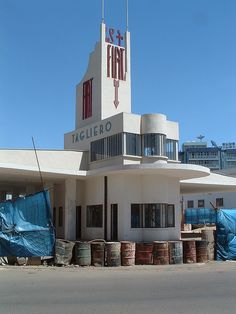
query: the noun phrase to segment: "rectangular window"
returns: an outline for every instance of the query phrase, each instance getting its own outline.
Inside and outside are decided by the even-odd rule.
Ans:
[[[102,228],[103,226],[103,206],[101,205],[89,205],[91,206],[87,206],[87,227]]]
[[[165,228],[174,227],[175,225],[175,208],[174,204],[131,204],[131,228]]]
[[[198,208],[202,208],[206,205],[205,204],[204,200],[198,200]]]
[[[166,216],[165,217],[165,227],[174,227],[175,225],[175,213],[174,206],[173,204],[169,204],[168,206],[167,204],[167,207],[165,211]]]
[[[194,208],[194,201],[192,200],[188,200],[187,203],[187,208]]]
[[[58,227],[63,227],[63,207],[59,207],[59,212],[58,223]]]
[[[137,134],[129,133],[125,133],[126,141],[126,155],[142,156],[141,155],[141,135]]]
[[[131,228],[142,228],[143,224],[143,208],[142,204],[131,204]]]
[[[92,116],[92,82],[93,78],[88,80],[83,83],[83,111],[82,116],[83,120],[88,118]]]
[[[105,159],[121,155],[123,154],[123,138],[122,133],[120,133],[95,141],[91,142],[91,152],[90,159],[91,157],[91,162]]]
[[[223,198],[216,198],[216,207],[223,207],[224,205]]]
[[[169,139],[166,139],[166,157],[167,155],[168,159],[173,160],[178,160],[178,141]]]
[[[161,226],[161,215],[160,204],[145,204],[145,227],[148,228],[160,228]]]

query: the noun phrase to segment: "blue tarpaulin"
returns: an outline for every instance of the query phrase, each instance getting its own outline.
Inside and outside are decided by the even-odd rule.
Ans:
[[[21,257],[44,256],[52,256],[55,242],[55,234],[50,211],[50,200],[48,191],[43,191],[23,198],[19,198],[13,201],[7,201],[0,204],[0,256],[14,256]]]
[[[194,225],[203,224],[215,224],[216,222],[216,210],[209,208],[186,208],[184,214],[184,219],[186,224],[196,224]]]
[[[221,209],[217,211],[216,235],[216,259],[220,261],[227,260],[236,260],[236,209]]]

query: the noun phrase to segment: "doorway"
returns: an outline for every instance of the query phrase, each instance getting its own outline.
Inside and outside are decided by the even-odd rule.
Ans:
[[[81,206],[76,206],[76,240],[81,239]]]
[[[118,239],[118,204],[111,204],[111,240],[113,241],[117,241]]]

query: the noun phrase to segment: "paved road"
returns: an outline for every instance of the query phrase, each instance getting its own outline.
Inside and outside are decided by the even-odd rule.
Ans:
[[[170,266],[144,266],[109,268],[76,268],[32,267],[8,267],[0,266],[0,314],[6,314],[91,314],[128,314],[132,313],[139,314],[159,313],[164,314],[213,314],[236,313],[236,263],[232,262],[216,263]]]

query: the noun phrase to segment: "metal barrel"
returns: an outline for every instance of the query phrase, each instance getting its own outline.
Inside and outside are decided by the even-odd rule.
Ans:
[[[89,242],[79,242],[79,241],[75,243],[75,263],[80,266],[90,266],[91,264],[91,246]]]
[[[169,254],[169,264],[182,264],[183,262],[183,246],[182,241],[170,241],[168,242]]]
[[[91,246],[92,260],[92,266],[99,267],[105,266],[104,265],[105,243],[103,242],[91,242]]]
[[[126,241],[122,241],[121,244],[121,265],[124,266],[134,266],[135,264],[135,244],[134,242]]]
[[[208,243],[204,240],[202,241],[196,241],[196,258],[198,263],[204,263],[208,261],[207,244]]]
[[[166,241],[154,241],[153,244],[153,264],[156,265],[168,265],[169,263],[169,259],[168,242]]]
[[[196,245],[194,240],[185,240],[187,241],[183,241],[183,259],[184,263],[196,263]]]
[[[148,265],[153,264],[153,243],[136,243],[135,254],[135,264],[138,265]]]
[[[120,242],[107,242],[105,245],[105,255],[106,265],[109,267],[116,267],[121,265],[121,246]]]
[[[60,239],[56,239],[55,250],[55,264],[60,265],[69,265],[71,262],[73,249],[75,244],[74,242]]]
[[[215,258],[215,235],[214,237],[215,230],[202,230],[202,240],[205,240],[207,244],[207,257],[209,261],[213,261]]]

